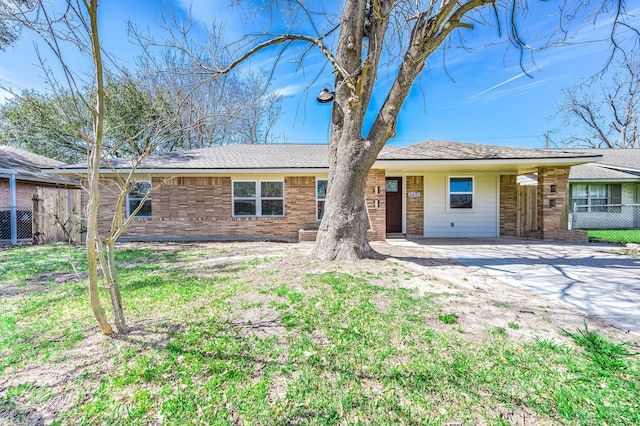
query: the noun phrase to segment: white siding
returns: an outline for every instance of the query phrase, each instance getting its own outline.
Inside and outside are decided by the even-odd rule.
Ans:
[[[425,237],[498,237],[498,187],[499,175],[495,174],[477,173],[467,173],[443,174],[424,174],[424,206],[425,210],[424,221]],[[447,211],[447,189],[449,176],[474,176],[474,207],[472,211]]]

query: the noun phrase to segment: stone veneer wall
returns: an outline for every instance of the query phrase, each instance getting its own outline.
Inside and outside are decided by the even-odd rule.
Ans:
[[[424,237],[424,180],[423,176],[408,176],[406,179],[406,230],[407,236],[420,237]],[[407,195],[412,192],[420,193],[420,197],[411,198]]]
[[[247,238],[297,240],[299,230],[304,229],[313,230],[318,228],[318,223],[315,219],[316,197],[315,177],[305,176],[286,176],[284,180],[285,192],[285,217],[232,217],[232,204],[231,177],[176,177],[165,181],[161,178],[153,178],[153,186],[158,187],[152,194],[152,218],[135,218],[121,237],[133,239],[212,239],[219,238],[242,239]],[[375,185],[384,188],[384,170],[372,170],[367,181],[367,205],[373,229],[368,236],[372,240],[385,238],[384,194],[375,194]],[[112,180],[104,179],[101,195],[101,208],[98,215],[99,227],[103,233],[109,228],[111,221],[111,206],[115,205],[118,193],[108,187],[115,184]],[[83,195],[83,205],[86,205],[86,194]],[[376,207],[376,200],[380,200],[380,205]],[[125,214],[126,206],[122,206]]]
[[[517,231],[517,176],[513,175],[500,175],[500,236],[515,236]]]
[[[586,242],[588,241],[588,236],[586,231],[574,230],[568,230],[569,192],[569,188],[568,179],[570,170],[570,166],[561,166],[557,167],[542,167],[538,168],[538,231],[541,235],[542,239],[547,240]]]

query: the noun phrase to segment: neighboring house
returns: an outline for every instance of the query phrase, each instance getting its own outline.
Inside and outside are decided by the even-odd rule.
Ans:
[[[16,236],[11,237],[12,206],[17,215],[13,220],[17,221],[17,238],[27,240],[31,238],[31,214],[35,187],[79,187],[79,180],[68,177],[56,176],[42,173],[41,168],[62,167],[65,163],[42,156],[17,148],[6,146],[0,146],[0,240],[13,240]]]
[[[596,164],[588,164],[573,166],[569,174],[570,192],[570,223],[574,228],[587,229],[611,229],[640,228],[640,149],[573,149],[568,151],[599,155],[603,158]]]
[[[323,213],[328,179],[328,145],[270,144],[264,145],[232,145],[156,155],[145,158],[136,172],[137,183],[130,193],[123,214],[127,215],[138,207],[149,187],[153,191],[122,238],[133,240],[180,240],[231,239],[313,239]],[[385,147],[369,174],[366,191],[367,207],[371,225],[370,240],[381,240],[394,233],[423,237],[494,237],[517,234],[517,176],[530,173],[538,174],[537,236],[547,239],[585,239],[587,234],[567,231],[567,182],[570,166],[600,160],[599,155],[553,150],[537,150],[434,141],[429,141],[404,147]],[[111,222],[109,207],[115,204],[114,192],[108,190],[115,169],[123,173],[130,171],[130,160],[118,159],[113,169],[105,167],[102,171],[105,178],[99,214],[100,227],[105,230]],[[70,175],[86,172],[86,164],[51,168],[47,173]]]

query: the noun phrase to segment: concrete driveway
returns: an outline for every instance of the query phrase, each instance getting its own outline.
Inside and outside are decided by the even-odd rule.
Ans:
[[[640,335],[640,259],[614,253],[621,247],[597,244],[572,244],[505,238],[495,239],[422,239],[410,241],[424,246],[428,249],[455,260],[466,266],[479,270],[510,285],[523,288],[535,293],[556,299],[592,317],[603,320],[620,328]]]

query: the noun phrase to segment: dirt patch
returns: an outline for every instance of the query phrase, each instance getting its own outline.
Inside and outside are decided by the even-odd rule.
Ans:
[[[429,250],[428,247],[375,242],[371,245],[386,258],[382,260],[365,260],[358,262],[339,262],[327,263],[311,257],[312,243],[241,242],[212,242],[208,243],[129,243],[119,245],[120,249],[149,249],[153,251],[199,253],[201,258],[184,258],[170,266],[203,276],[210,276],[219,272],[234,273],[244,282],[254,287],[257,291],[244,293],[230,300],[231,314],[230,320],[248,334],[254,333],[261,336],[277,335],[281,330],[274,323],[279,316],[278,311],[267,305],[276,298],[261,291],[283,284],[310,297],[316,289],[306,288],[301,284],[306,274],[316,274],[334,270],[365,278],[374,285],[391,288],[406,288],[415,290],[416,294],[435,298],[441,311],[433,315],[453,313],[458,318],[453,326],[434,320],[434,327],[441,331],[456,329],[477,341],[485,340],[497,328],[505,329],[508,339],[517,342],[529,342],[533,337],[563,339],[558,332],[559,327],[570,330],[581,328],[586,320],[590,329],[601,332],[615,340],[640,342],[640,336],[624,332],[602,321],[590,318],[553,300],[516,288]],[[70,273],[54,273],[36,277],[26,285],[16,286],[13,282],[0,286],[0,295],[20,297],[22,293],[40,290],[49,283],[61,285],[86,279],[86,274]],[[389,302],[379,296],[371,302],[383,312],[389,309]]]

